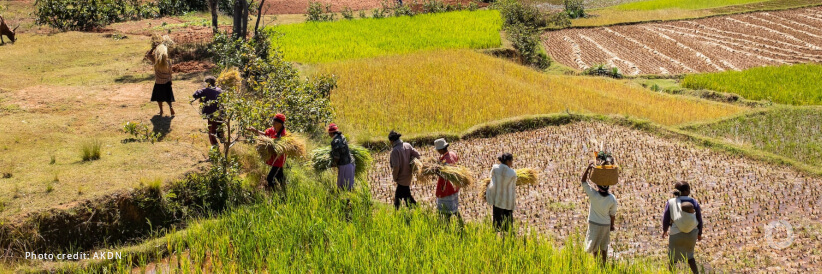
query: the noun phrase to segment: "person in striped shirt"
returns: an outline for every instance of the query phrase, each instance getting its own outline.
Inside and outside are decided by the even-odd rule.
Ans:
[[[493,166],[490,176],[491,180],[486,191],[486,202],[493,207],[493,221],[496,231],[502,231],[509,232],[513,221],[513,211],[516,207],[516,184],[517,178],[516,171],[511,168],[513,165],[513,155],[510,153],[505,153],[498,157],[500,163]]]

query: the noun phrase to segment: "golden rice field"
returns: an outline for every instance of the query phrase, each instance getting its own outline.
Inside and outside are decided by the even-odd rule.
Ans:
[[[318,67],[319,72],[333,74],[339,78],[338,87],[331,96],[341,129],[360,140],[384,135],[392,129],[411,135],[436,132],[459,133],[475,125],[516,116],[565,112],[627,115],[650,120],[665,125],[673,125],[731,115],[746,110],[742,107],[677,96],[656,93],[637,87],[626,85],[624,81],[590,77],[577,77],[548,75],[514,63],[467,50],[439,51],[326,64]]]
[[[814,206],[822,192],[822,179],[786,166],[776,166],[740,155],[733,155],[658,136],[605,122],[577,122],[571,124],[484,138],[465,140],[451,140],[450,150],[460,156],[458,165],[468,168],[478,182],[489,177],[491,168],[500,153],[509,152],[514,155],[513,169],[531,168],[541,172],[537,184],[517,187],[516,208],[513,213],[515,220],[561,242],[572,237],[579,231],[586,232],[589,201],[580,184],[581,174],[591,159],[591,153],[602,148],[612,151],[622,169],[618,184],[611,188],[619,203],[616,219],[616,229],[611,235],[610,255],[619,259],[642,258],[663,261],[668,242],[661,237],[661,221],[666,200],[672,198],[673,183],[684,180],[692,185],[692,196],[701,205],[704,222],[704,239],[696,244],[696,260],[706,267],[706,272],[817,273],[822,269],[822,254],[817,251],[822,247],[822,210]],[[393,202],[395,185],[392,181],[387,152],[374,155],[375,164],[369,175],[373,199],[387,203]],[[460,214],[469,221],[480,221],[491,217],[490,209],[483,199],[484,184],[475,184],[460,191]],[[433,182],[418,182],[412,183],[411,192],[422,207],[435,207]],[[437,156],[433,145],[416,147],[424,159]]]

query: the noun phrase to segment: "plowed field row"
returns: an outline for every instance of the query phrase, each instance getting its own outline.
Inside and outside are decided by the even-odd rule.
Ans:
[[[713,72],[729,70],[740,70],[767,65],[822,62],[822,8],[815,7],[788,11],[753,13],[696,20],[587,29],[571,29],[548,32],[542,36],[547,51],[556,60],[568,66],[584,70],[598,63],[618,68],[626,75],[655,74],[672,74]]]
[[[697,260],[727,271],[757,272],[762,271],[818,272],[822,269],[822,254],[816,252],[822,245],[817,239],[821,236],[820,208],[807,205],[818,203],[822,190],[822,180],[804,175],[790,168],[774,166],[739,156],[733,156],[665,139],[643,132],[599,122],[584,122],[506,135],[493,138],[454,142],[450,148],[462,158],[460,164],[474,172],[477,180],[487,178],[498,154],[509,151],[515,155],[514,168],[530,167],[540,171],[542,175],[538,185],[518,187],[515,218],[560,241],[587,229],[588,199],[580,186],[579,179],[592,150],[605,143],[605,147],[615,152],[623,168],[620,183],[612,189],[620,204],[617,216],[617,230],[612,236],[611,250],[616,257],[649,256],[662,260],[667,246],[667,239],[660,238],[662,215],[665,201],[670,198],[674,181],[688,180],[694,189],[693,195],[702,206],[705,224],[704,238],[697,246]],[[374,198],[391,204],[394,192],[386,153],[378,154],[370,178]],[[475,186],[461,190],[460,211],[467,220],[490,218],[489,210],[480,193],[485,188]],[[435,205],[433,182],[412,185],[412,192],[419,203],[429,206]],[[436,153],[431,147],[417,148],[426,157],[434,157]],[[790,234],[781,220],[791,225]],[[782,250],[779,244],[791,244]]]

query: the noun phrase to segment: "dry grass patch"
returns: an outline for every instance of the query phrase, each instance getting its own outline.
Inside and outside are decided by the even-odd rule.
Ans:
[[[339,87],[331,96],[337,112],[339,124],[357,138],[384,137],[391,128],[410,134],[439,132],[460,133],[474,125],[516,116],[570,111],[584,113],[620,114],[638,117],[669,125],[726,116],[746,110],[740,107],[656,93],[640,88],[627,85],[622,81],[601,78],[546,75],[514,63],[467,50],[463,51],[441,51],[328,64],[319,67],[320,72],[338,75]]]

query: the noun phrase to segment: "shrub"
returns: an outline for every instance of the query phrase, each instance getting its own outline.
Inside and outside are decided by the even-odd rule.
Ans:
[[[159,140],[162,135],[158,132],[153,132],[146,124],[142,124],[138,122],[126,122],[123,127],[123,131],[128,134],[132,135],[134,140],[143,142],[147,141],[153,144]]]
[[[598,64],[583,71],[583,75],[600,76],[604,76],[613,78],[620,79],[624,76],[618,71],[620,70],[616,67],[608,68],[605,64]]]
[[[90,30],[102,27],[112,23],[152,16],[151,3],[142,3],[138,0],[126,0],[122,1],[106,0],[40,0],[36,2],[35,18],[35,22],[40,25],[47,25],[60,30]]]
[[[344,19],[350,20],[354,19],[354,16],[352,8],[346,7],[341,11],[341,15],[342,15]]]
[[[90,140],[82,144],[81,151],[81,157],[83,161],[91,161],[100,159],[101,155],[101,142],[98,140]]]
[[[569,17],[573,19],[585,17],[584,2],[581,0],[564,0],[565,11]]]
[[[412,16],[414,15],[414,11],[407,5],[397,5],[393,10],[393,16],[397,17],[402,16]]]
[[[527,27],[518,25],[514,26],[510,26],[505,30],[508,35],[508,39],[512,42],[513,46],[519,54],[521,63],[527,65],[540,69],[547,69],[550,65],[550,61],[547,55],[542,52],[538,35],[538,33]]]
[[[437,13],[444,12],[446,11],[446,7],[444,3],[440,1],[432,0],[426,0],[422,5],[422,13]]]
[[[471,3],[469,3],[468,8],[469,11],[475,11],[479,9],[479,5],[475,1],[471,1]]]
[[[309,4],[306,14],[306,21],[312,22],[333,21],[334,19],[334,14],[331,10],[331,4],[323,5],[322,3],[311,1]]]
[[[365,11],[364,10],[360,10],[359,13],[359,17],[362,18],[367,18],[367,15]]]

